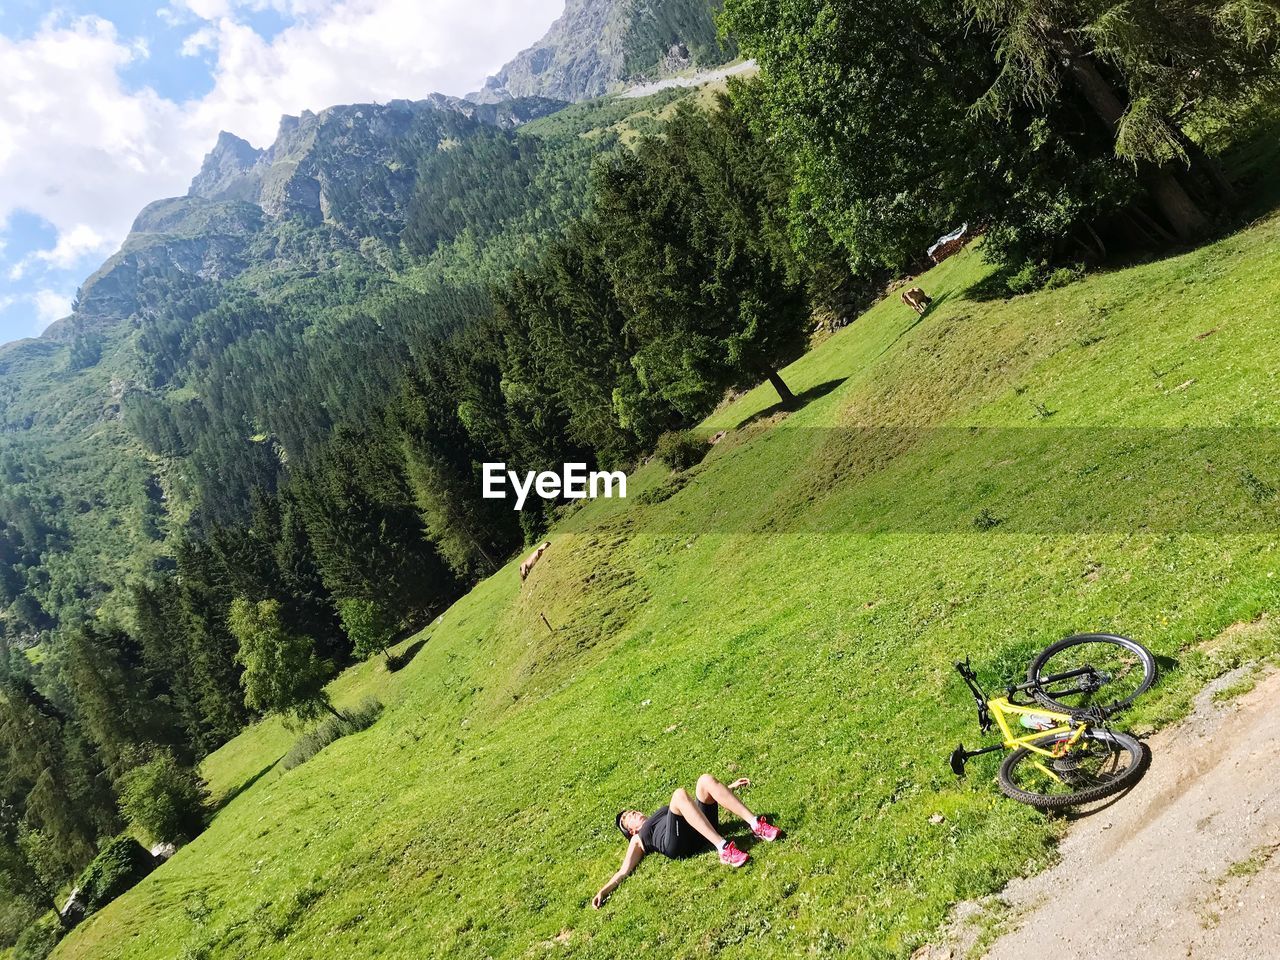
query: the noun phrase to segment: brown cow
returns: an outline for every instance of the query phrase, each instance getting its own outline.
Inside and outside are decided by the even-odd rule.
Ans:
[[[916,311],[922,317],[933,300],[918,286],[903,291],[901,295],[902,302]]]
[[[549,548],[551,542],[547,541],[543,543],[521,563],[519,570],[521,580],[524,581],[527,577],[544,552]]]

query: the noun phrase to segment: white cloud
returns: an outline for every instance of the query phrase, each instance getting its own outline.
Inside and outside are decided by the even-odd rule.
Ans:
[[[107,239],[87,224],[81,223],[60,234],[54,247],[50,250],[37,252],[37,257],[57,267],[70,268],[85,254],[103,252],[107,243]]]
[[[19,266],[19,277],[39,261],[54,266],[71,266],[80,255],[108,251],[120,242],[138,209],[147,201],[176,192],[189,174],[194,150],[185,146],[182,109],[149,90],[126,91],[118,73],[140,56],[136,46],[120,38],[111,23],[92,16],[70,20],[48,19],[32,37],[16,42],[0,36],[0,75],[7,79],[0,97],[0,221],[7,220],[15,210],[25,210],[50,222],[58,233],[55,245],[37,254],[27,251]]]
[[[210,49],[216,46],[218,35],[214,28],[206,26],[199,29],[187,36],[184,40],[180,49],[181,54],[188,57],[195,56],[206,50]]]
[[[82,258],[92,254],[108,254],[113,245],[110,239],[102,235],[87,224],[80,223],[60,233],[53,248],[34,251],[25,256],[8,271],[9,280],[16,281],[22,279],[32,266],[41,262],[60,269],[72,269]]]
[[[178,0],[173,6],[187,10],[202,19],[212,20],[230,15],[233,5],[229,0]],[[239,4],[244,7],[249,4]]]
[[[457,94],[476,88],[509,57],[538,38],[563,8],[563,0],[360,0],[324,4],[313,0],[181,0],[161,9],[168,22],[189,21],[194,28],[183,43],[183,53],[212,55],[213,87],[205,97],[181,103],[162,97],[151,88],[129,89],[120,72],[148,55],[145,44],[121,35],[112,23],[99,17],[52,15],[28,38],[0,40],[0,224],[21,209],[50,222],[58,232],[55,246],[35,253],[24,250],[19,277],[41,265],[93,267],[81,258],[110,252],[120,243],[137,212],[151,200],[182,194],[221,129],[231,130],[261,147],[273,139],[281,115],[343,103],[422,97],[434,91]],[[268,41],[243,22],[243,12],[267,6],[293,19]]]
[[[48,289],[42,289],[35,292],[31,297],[36,313],[38,332],[42,332],[49,324],[70,314],[72,303],[72,296]]]
[[[294,23],[267,42],[235,16],[239,8],[264,6],[262,2],[215,3],[210,0],[188,0],[186,5],[206,23],[188,39],[193,48],[216,50],[215,88],[191,110],[190,121],[208,130],[230,129],[259,146],[273,139],[280,115],[342,103],[421,97],[436,91],[458,95],[477,88],[519,49],[534,42],[563,8],[563,0],[354,0],[321,4],[311,0],[276,0],[267,4],[295,18]]]

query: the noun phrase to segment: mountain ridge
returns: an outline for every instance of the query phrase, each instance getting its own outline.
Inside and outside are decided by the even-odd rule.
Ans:
[[[541,95],[576,101],[604,95],[624,81],[647,81],[692,67],[706,67],[726,62],[735,56],[733,44],[719,37],[716,21],[722,0],[567,0],[565,10],[539,41],[519,53],[467,98],[478,103],[495,103],[510,97]]]
[[[185,197],[156,199],[141,211],[120,247],[82,283],[71,314],[50,324],[38,337],[63,342],[128,316],[143,272],[165,266],[206,279],[227,279],[244,269],[246,239],[260,231],[263,224],[246,208],[203,206],[193,201],[248,203],[259,208],[269,222],[292,217],[312,226],[331,222],[335,194],[351,184],[317,170],[316,135],[346,125],[346,146],[355,146],[358,132],[373,143],[395,138],[426,110],[446,112],[507,131],[578,101],[603,95],[626,81],[649,81],[692,67],[708,67],[733,59],[733,44],[718,37],[716,19],[723,0],[567,0],[565,10],[538,42],[515,56],[478,91],[461,98],[433,92],[419,100],[394,99],[385,103],[351,103],[282,116],[274,142],[259,149],[231,131],[221,131],[192,180]],[[377,214],[392,222],[403,209],[408,173],[388,182],[389,196],[376,197]],[[189,229],[193,222],[223,227],[207,232]],[[375,161],[354,148],[347,157]],[[161,210],[170,229],[157,229]],[[395,163],[382,154],[376,161]]]
[[[51,324],[40,336],[60,342],[126,319],[137,312],[143,278],[171,268],[202,280],[224,281],[238,275],[251,265],[250,245],[268,228],[289,221],[309,227],[328,226],[338,242],[355,238],[354,218],[369,218],[374,233],[389,239],[402,223],[417,178],[409,154],[425,146],[434,149],[460,131],[476,125],[508,130],[561,109],[565,102],[543,97],[516,98],[493,104],[481,104],[434,93],[424,99],[338,105],[282,117],[276,139],[263,149],[230,132],[222,130],[184,196],[155,200],[140,211],[121,247],[83,282],[72,314]]]

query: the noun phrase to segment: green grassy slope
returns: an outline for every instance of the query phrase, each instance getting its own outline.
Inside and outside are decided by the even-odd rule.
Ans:
[[[268,772],[229,802],[202,838],[68,937],[56,957],[364,957],[907,956],[942,920],[950,903],[991,889],[1050,858],[1060,824],[997,795],[993,759],[957,784],[944,759],[957,740],[976,741],[971,708],[948,663],[967,652],[987,675],[1016,672],[1032,649],[1071,631],[1107,627],[1139,637],[1165,659],[1166,675],[1131,722],[1143,726],[1177,715],[1206,677],[1277,647],[1271,624],[1223,633],[1277,606],[1274,468],[1243,461],[1224,430],[1148,466],[1170,437],[1206,435],[1148,428],[1275,426],[1279,276],[1273,267],[1280,222],[1274,219],[1198,252],[1006,302],[980,302],[965,295],[985,270],[969,251],[920,279],[938,304],[924,321],[889,299],[786,370],[788,382],[811,402],[787,418],[773,411],[769,389],[751,390],[704,425],[731,431],[678,492],[655,463],[633,476],[630,501],[589,504],[553,531],[551,549],[525,585],[510,565],[451,608],[413,661],[391,679],[372,664],[343,679],[339,702],[373,689],[389,706],[379,722],[286,774]],[[656,806],[703,770],[754,778],[746,799],[788,831],[783,843],[755,848],[748,869],[730,872],[708,857],[678,864],[650,857],[599,913],[588,902],[623,852],[611,818],[622,805]],[[228,796],[282,755],[289,740],[265,725],[248,732],[206,762],[217,793]],[[1109,526],[1093,507],[1131,477],[1155,518],[1144,527]],[[1221,508],[1200,533],[1178,533],[1168,505],[1213,482]],[[1098,440],[1120,470],[1082,469],[1070,428],[1091,427]],[[970,430],[995,427],[992,444],[959,442]]]

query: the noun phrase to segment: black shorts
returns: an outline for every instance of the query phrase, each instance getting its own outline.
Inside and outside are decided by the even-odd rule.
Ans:
[[[712,844],[694,829],[684,818],[668,809],[654,825],[651,837],[652,843],[646,849],[671,858],[683,858],[711,850]],[[719,806],[715,800],[695,800],[702,812],[714,828],[719,829]]]

